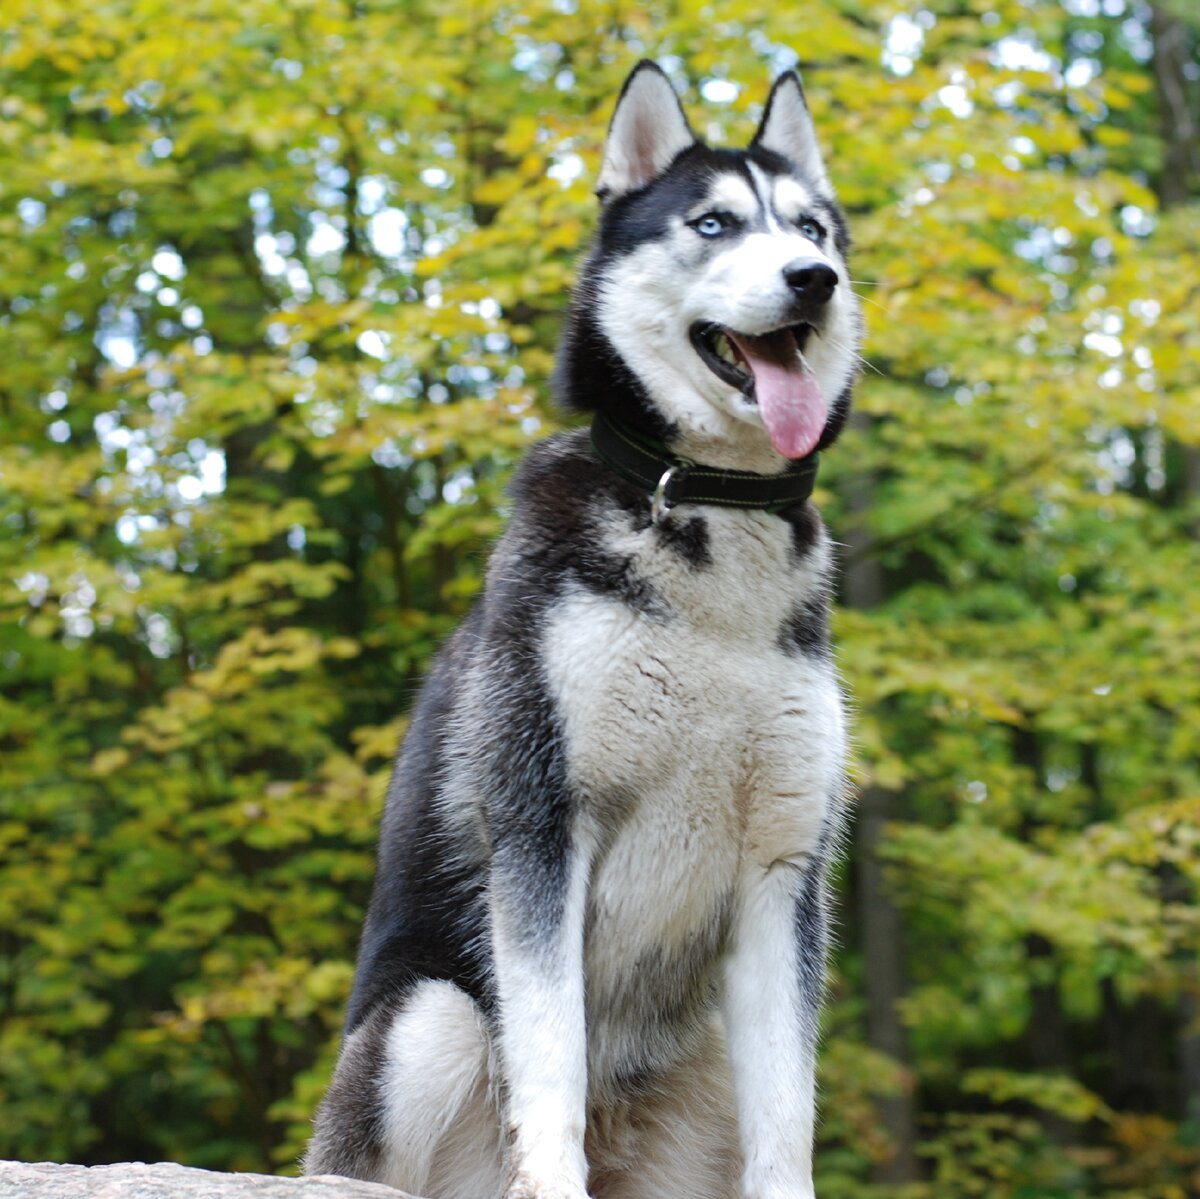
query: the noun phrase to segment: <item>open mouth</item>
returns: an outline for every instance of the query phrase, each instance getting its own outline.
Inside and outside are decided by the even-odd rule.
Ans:
[[[828,407],[812,368],[803,354],[814,331],[812,325],[799,323],[756,335],[742,333],[711,322],[698,322],[689,329],[690,341],[705,364],[713,374],[756,404],[773,446],[783,456],[792,459],[805,457],[816,448],[827,421]]]
[[[761,335],[742,334],[711,322],[698,322],[690,328],[690,338],[700,357],[714,374],[750,399],[756,399],[754,361],[768,359],[783,364],[789,356],[802,361],[803,352],[814,329],[811,325],[800,323],[783,327]]]

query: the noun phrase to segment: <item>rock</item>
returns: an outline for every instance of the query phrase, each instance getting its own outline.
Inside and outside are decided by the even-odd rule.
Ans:
[[[227,1174],[183,1167],[172,1163],[145,1164],[131,1163],[90,1167],[44,1163],[0,1162],[0,1199],[412,1199],[391,1187],[331,1176],[291,1178],[253,1174]]]

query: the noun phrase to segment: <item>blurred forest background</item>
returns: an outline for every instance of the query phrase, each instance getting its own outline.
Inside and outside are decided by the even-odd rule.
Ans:
[[[698,130],[716,140],[749,138],[773,73],[798,63],[857,242],[853,266],[871,323],[855,425],[825,460],[818,499],[845,553],[836,638],[857,711],[861,811],[840,881],[842,918],[824,1058],[817,1192],[824,1198],[1173,1199],[1200,1194],[1200,20],[1192,0],[806,0],[796,3],[540,0],[4,0],[0,29],[0,1156],[98,1162],[166,1158],[217,1168],[293,1171],[336,1050],[388,763],[429,656],[469,605],[505,510],[504,481],[524,447],[558,424],[546,377],[575,261],[596,216],[590,191],[613,98],[637,57],[656,56],[679,86]]]

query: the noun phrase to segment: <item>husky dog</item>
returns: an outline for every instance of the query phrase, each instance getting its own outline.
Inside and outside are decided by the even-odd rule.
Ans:
[[[597,191],[603,205],[595,244],[583,265],[560,354],[557,385],[565,404],[593,415],[592,429],[555,435],[533,449],[515,478],[513,520],[492,556],[481,601],[440,654],[421,693],[390,788],[342,1052],[306,1160],[306,1170],[374,1180],[437,1199],[813,1199],[814,1060],[827,934],[825,872],[845,810],[843,705],[827,639],[830,542],[810,501],[817,451],[833,442],[846,418],[861,323],[845,265],[847,238],[796,74],[781,76],[747,150],[710,148],[695,137],[666,75],[646,61],[627,79],[612,120]]]

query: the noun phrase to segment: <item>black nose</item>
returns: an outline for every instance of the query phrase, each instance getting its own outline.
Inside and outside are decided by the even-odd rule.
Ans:
[[[826,263],[812,258],[803,258],[792,261],[783,268],[784,279],[797,298],[809,304],[820,305],[828,301],[838,281],[837,272]]]

